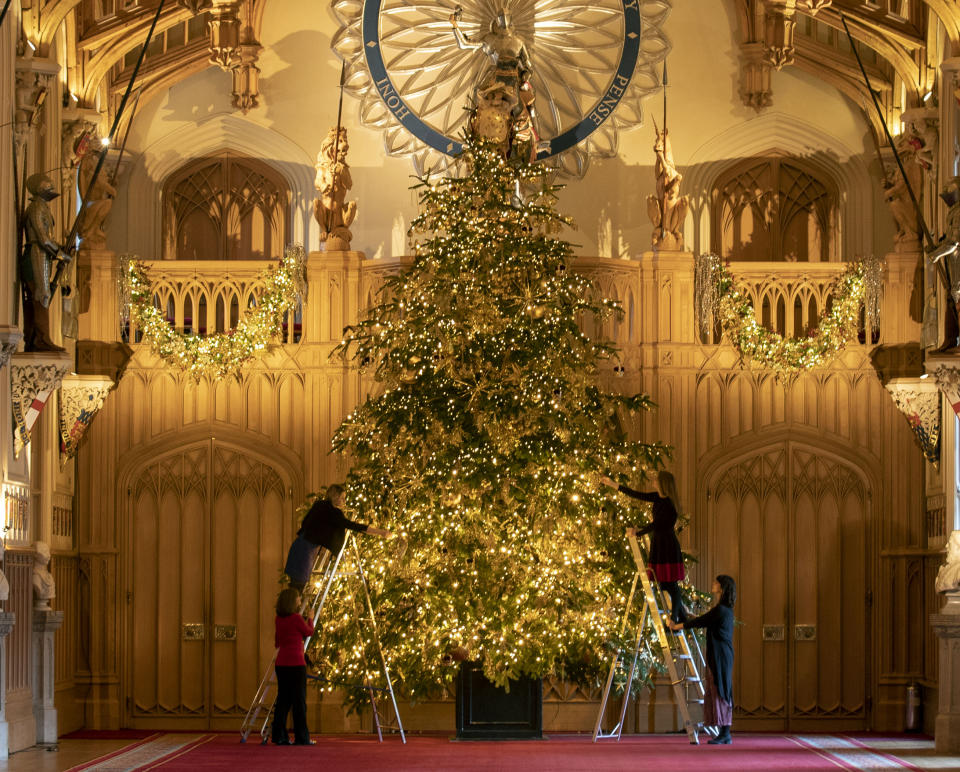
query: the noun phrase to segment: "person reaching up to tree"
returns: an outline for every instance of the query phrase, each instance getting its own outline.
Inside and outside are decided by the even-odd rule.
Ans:
[[[335,483],[328,488],[325,497],[316,501],[305,516],[297,533],[297,537],[289,549],[285,571],[290,580],[290,586],[301,593],[308,581],[320,548],[325,548],[334,555],[339,554],[344,542],[347,529],[362,533],[383,537],[393,536],[390,531],[355,522],[346,518],[341,508],[343,503],[344,487]]]
[[[671,602],[671,618],[676,622],[684,622],[688,616],[684,607],[678,584],[685,576],[682,551],[675,529],[679,513],[677,490],[674,475],[665,471],[660,471],[657,478],[657,492],[641,492],[619,484],[606,475],[601,480],[607,485],[629,496],[652,504],[652,521],[644,527],[630,530],[637,536],[652,534],[649,555],[649,566],[662,590],[669,595]]]
[[[668,623],[672,630],[699,628],[706,628],[706,648],[707,670],[704,681],[704,724],[720,727],[718,737],[709,740],[707,744],[732,744],[730,729],[732,722],[733,705],[732,688],[732,671],[734,658],[733,641],[734,619],[733,608],[736,598],[736,584],[731,576],[720,574],[715,579],[711,587],[715,605],[704,614],[679,624],[674,622]]]

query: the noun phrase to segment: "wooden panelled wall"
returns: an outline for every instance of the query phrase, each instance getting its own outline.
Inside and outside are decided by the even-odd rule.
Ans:
[[[786,729],[900,729],[904,683],[918,679],[935,688],[933,642],[925,624],[939,545],[928,545],[923,500],[923,461],[906,421],[887,396],[870,361],[873,345],[853,345],[832,365],[782,386],[771,374],[743,368],[728,345],[701,344],[693,313],[693,257],[665,252],[628,261],[581,258],[576,265],[623,303],[628,318],[605,327],[623,349],[625,373],[607,376],[618,389],[648,391],[660,407],[634,426],[638,436],[670,442],[683,502],[692,519],[683,541],[699,561],[693,577],[706,588],[715,573],[731,573],[739,582],[736,683],[738,726]],[[328,358],[345,325],[353,321],[397,261],[367,261],[358,253],[314,253],[308,261],[309,293],[300,343],[278,347],[237,381],[193,383],[163,365],[139,344],[120,384],[97,417],[79,456],[76,497],[79,589],[69,602],[79,605],[77,669],[83,674],[87,726],[235,728],[271,654],[272,599],[294,525],[293,509],[305,494],[342,477],[345,463],[328,452],[332,434],[365,389],[358,376]],[[900,280],[918,258],[900,255],[889,260],[880,343],[894,345],[918,340],[908,315],[909,283]],[[544,714],[547,729],[589,729],[595,716],[597,693],[549,683]],[[631,708],[631,726],[638,731],[672,728],[676,719],[665,690]],[[329,693],[310,715],[314,730],[335,731],[361,727],[365,720],[347,716]],[[403,709],[411,728],[451,729],[452,703],[440,701]],[[217,268],[192,262],[163,268],[188,276]],[[782,264],[783,281],[797,283],[802,266]]]

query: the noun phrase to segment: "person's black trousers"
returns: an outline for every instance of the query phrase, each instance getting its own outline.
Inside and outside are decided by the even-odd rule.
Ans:
[[[298,744],[307,744],[310,738],[306,720],[306,666],[275,666],[278,688],[272,727],[272,741],[276,744],[289,744],[286,724],[288,712],[292,712],[294,728],[294,742]]]

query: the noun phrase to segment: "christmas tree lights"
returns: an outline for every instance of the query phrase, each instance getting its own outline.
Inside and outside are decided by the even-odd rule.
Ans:
[[[346,482],[347,504],[356,519],[391,529],[398,539],[361,539],[384,650],[401,691],[415,699],[438,693],[455,678],[458,660],[482,660],[485,675],[500,686],[519,676],[556,676],[587,685],[597,685],[609,666],[612,647],[623,644],[617,633],[635,565],[626,547],[625,527],[642,523],[647,515],[597,482],[601,473],[633,480],[661,465],[668,448],[629,440],[620,428],[622,416],[652,407],[645,395],[627,396],[606,391],[599,383],[619,364],[615,348],[582,333],[578,319],[600,319],[622,312],[587,278],[573,272],[571,245],[555,236],[566,221],[555,210],[555,192],[539,167],[505,160],[491,145],[468,137],[460,176],[419,182],[420,216],[414,221],[415,260],[409,269],[387,281],[368,317],[347,331],[337,353],[372,379],[374,393],[341,423],[333,446],[354,460]],[[335,683],[361,683],[366,663],[374,663],[370,634],[355,623],[354,594],[332,595],[311,655],[324,677]]]

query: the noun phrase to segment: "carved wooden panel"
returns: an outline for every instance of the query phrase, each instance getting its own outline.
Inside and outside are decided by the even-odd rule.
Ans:
[[[16,622],[6,641],[6,689],[8,698],[16,692],[30,690],[32,686],[32,660],[31,641],[32,619],[32,587],[33,553],[13,552],[8,549],[5,555],[3,568],[10,585],[10,597],[4,605],[4,610],[15,612]]]
[[[137,474],[131,487],[130,534],[131,639],[131,720],[163,717],[209,721],[219,716],[235,717],[244,713],[256,689],[259,676],[272,655],[272,608],[284,554],[284,522],[290,507],[288,486],[275,468],[237,449],[211,439],[173,452],[147,465]],[[216,627],[235,627],[235,638],[214,635]]]
[[[815,718],[866,719],[867,616],[863,609],[869,574],[869,498],[863,478],[847,464],[795,442],[781,441],[723,468],[709,483],[709,549],[714,572],[734,575],[740,590],[736,616],[741,623],[736,634],[735,698],[737,715],[742,718],[776,719],[789,729],[791,720]],[[782,627],[786,635],[764,635],[764,631]]]
[[[72,684],[77,670],[78,658],[79,623],[79,577],[78,558],[74,555],[54,554],[51,559],[50,568],[56,582],[56,597],[51,603],[52,609],[64,611],[64,623],[54,636],[55,658],[55,680],[57,689]]]
[[[69,494],[56,492],[53,495],[52,514],[51,547],[55,549],[68,551],[74,548],[74,524],[73,497]]]
[[[31,538],[30,507],[31,501],[30,491],[27,486],[14,483],[5,483],[3,488],[5,507],[5,518],[4,525],[7,530],[4,536],[7,544],[29,545]]]

